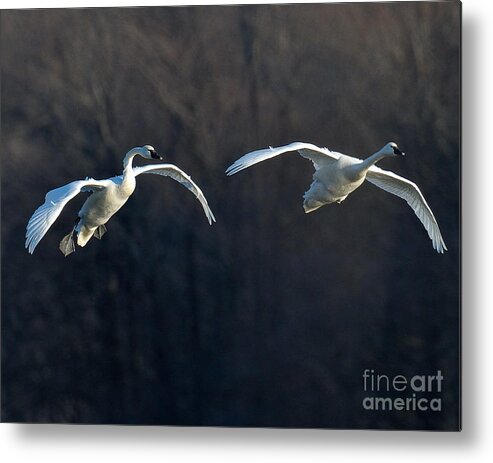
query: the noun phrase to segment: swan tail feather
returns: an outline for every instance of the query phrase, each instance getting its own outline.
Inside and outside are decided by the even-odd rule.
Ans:
[[[303,203],[303,207],[306,214],[310,213],[316,210],[324,205],[324,203],[311,199],[305,199]]]
[[[78,232],[77,241],[77,243],[80,247],[84,247],[92,237],[97,229],[96,228],[90,229],[84,226],[82,226]]]

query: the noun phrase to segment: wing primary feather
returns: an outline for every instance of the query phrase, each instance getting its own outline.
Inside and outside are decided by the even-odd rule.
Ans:
[[[154,164],[156,165],[151,165],[139,167],[135,167],[133,171],[135,176],[145,173],[166,176],[170,177],[184,186],[195,195],[201,204],[207,219],[210,225],[217,220],[209,206],[206,198],[202,191],[189,175],[173,164]]]
[[[366,179],[370,182],[386,191],[399,197],[405,200],[412,209],[425,228],[432,242],[433,247],[437,252],[442,253],[447,249],[439,228],[438,224],[432,212],[420,190],[416,184],[390,171],[387,171],[373,165],[367,172]]]
[[[286,153],[296,151],[303,157],[312,160],[316,170],[325,163],[330,163],[339,159],[340,155],[325,148],[321,148],[312,144],[301,142],[294,142],[287,145],[275,148],[271,147],[254,151],[246,154],[241,157],[226,169],[226,173],[229,177],[253,165],[280,155]]]
[[[85,179],[87,180],[77,180],[48,192],[45,197],[45,202],[37,208],[29,220],[27,225],[25,238],[26,238],[25,246],[31,255],[41,240],[58,217],[66,204],[85,188],[91,188],[92,190],[105,188],[109,181],[103,180]]]

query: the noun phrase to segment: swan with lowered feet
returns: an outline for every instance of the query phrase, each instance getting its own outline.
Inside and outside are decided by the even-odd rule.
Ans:
[[[158,164],[136,167],[132,166],[133,158],[138,155],[146,159],[162,159],[151,145],[132,148],[126,155],[123,162],[124,169],[122,175],[102,180],[96,180],[89,178],[74,181],[47,193],[44,204],[38,207],[28,222],[25,246],[31,255],[40,241],[58,217],[66,204],[79,193],[84,192],[92,193],[87,199],[80,210],[73,230],[63,238],[60,244],[60,250],[66,256],[75,251],[74,234],[77,234],[77,244],[82,247],[94,236],[100,240],[106,231],[105,225],[114,214],[124,205],[135,189],[137,176],[144,173],[168,176],[182,184],[194,194],[200,202],[210,225],[215,219],[203,193],[187,174],[173,164]]]

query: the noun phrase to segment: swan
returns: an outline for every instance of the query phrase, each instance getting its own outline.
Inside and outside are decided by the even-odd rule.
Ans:
[[[225,172],[229,177],[255,164],[282,154],[295,151],[303,157],[312,161],[315,171],[312,184],[303,197],[304,201],[303,205],[305,213],[309,213],[323,206],[334,202],[341,203],[366,180],[388,192],[393,194],[405,200],[413,210],[424,226],[432,242],[434,249],[439,253],[443,253],[447,249],[436,220],[424,197],[416,184],[403,177],[375,166],[377,162],[386,157],[404,155],[395,142],[390,142],[378,151],[364,160],[329,150],[309,143],[299,142],[294,142],[287,145],[275,148],[271,147],[254,151],[246,154],[231,165]]]
[[[215,218],[204,195],[200,189],[186,173],[173,164],[160,164],[132,167],[133,158],[138,155],[146,159],[163,159],[150,144],[133,148],[125,155],[123,162],[123,174],[108,179],[98,180],[89,177],[84,180],[77,180],[48,192],[42,205],[38,207],[30,219],[27,226],[25,247],[31,255],[36,247],[60,214],[66,204],[80,192],[87,192],[92,193],[87,199],[80,210],[73,230],[61,240],[59,248],[66,257],[76,250],[73,235],[77,233],[77,244],[83,248],[93,236],[99,239],[106,233],[105,225],[109,220],[126,202],[133,193],[136,186],[136,176],[143,174],[156,174],[173,178],[195,194],[202,206],[209,223],[215,222]]]

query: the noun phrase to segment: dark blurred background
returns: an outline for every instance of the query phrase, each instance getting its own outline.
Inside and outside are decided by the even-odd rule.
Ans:
[[[397,3],[9,11],[1,11],[2,97],[2,415],[3,421],[257,426],[452,429],[458,427],[459,387],[460,6],[458,2]],[[65,259],[58,249],[59,240],[71,229],[84,194],[70,202],[31,257],[24,248],[25,225],[48,190],[84,177],[105,178],[121,173],[123,155],[133,146],[149,143],[197,180],[216,215],[218,223],[210,228],[196,199],[171,179],[149,176],[139,178],[136,193],[108,225],[108,234]],[[226,167],[245,152],[264,147],[303,140],[363,158],[394,139],[408,156],[383,161],[379,165],[417,182],[436,216],[449,250],[445,255],[436,254],[424,229],[405,202],[367,183],[340,205],[329,205],[308,216],[302,210],[302,195],[311,182],[312,164],[294,154],[263,163],[230,179],[223,174]],[[444,376],[443,412],[369,412],[362,409],[364,368],[388,375],[435,374],[439,368]]]

